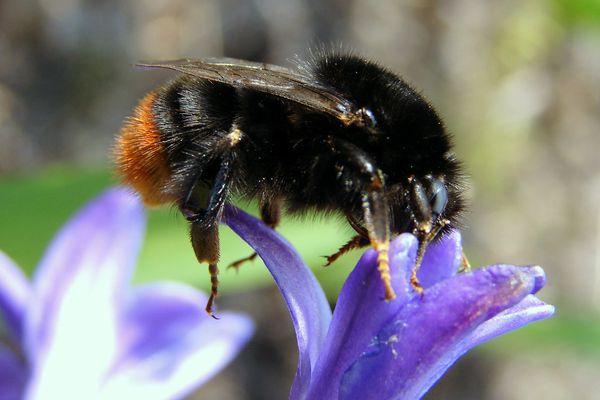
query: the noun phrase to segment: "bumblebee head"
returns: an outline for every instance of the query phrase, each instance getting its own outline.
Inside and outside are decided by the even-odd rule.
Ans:
[[[148,206],[157,205],[172,202],[175,198],[167,189],[171,177],[171,173],[162,141],[160,132],[156,125],[153,113],[153,106],[156,96],[156,92],[151,92],[142,99],[134,112],[133,116],[127,119],[117,138],[114,152],[117,171],[124,183],[137,191]]]

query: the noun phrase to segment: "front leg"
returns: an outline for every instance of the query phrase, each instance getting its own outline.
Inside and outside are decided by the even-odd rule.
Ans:
[[[379,274],[384,284],[385,292],[385,299],[389,301],[394,299],[396,295],[391,284],[391,276],[389,264],[389,256],[390,234],[388,208],[387,202],[384,196],[383,191],[376,188],[371,188],[362,192],[362,205],[366,228],[372,245],[378,253],[377,261]]]
[[[361,205],[365,230],[372,245],[378,253],[377,263],[379,272],[385,288],[385,300],[393,300],[396,296],[391,284],[391,277],[389,265],[390,224],[389,209],[385,195],[385,184],[382,171],[378,169],[367,153],[356,146],[340,138],[328,137],[327,142],[338,156],[338,164],[343,166],[349,171],[355,182],[356,188],[360,194]]]

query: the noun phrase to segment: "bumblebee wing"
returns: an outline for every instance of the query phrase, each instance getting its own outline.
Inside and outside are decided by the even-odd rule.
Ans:
[[[301,104],[316,111],[324,112],[337,118],[347,125],[360,121],[362,117],[352,102],[338,93],[332,88],[324,87],[309,77],[286,68],[274,65],[227,58],[208,58],[195,60],[186,59],[160,62],[145,62],[137,65],[144,67],[169,69],[193,76],[230,85],[234,87],[250,89],[266,93]]]

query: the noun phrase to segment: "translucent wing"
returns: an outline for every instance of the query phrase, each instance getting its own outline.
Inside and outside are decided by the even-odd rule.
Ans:
[[[342,96],[333,89],[320,85],[312,79],[299,73],[283,67],[228,58],[209,58],[194,60],[187,59],[159,62],[145,62],[137,65],[144,67],[169,69],[193,76],[213,81],[221,82],[239,88],[246,88],[266,93],[301,104],[316,111],[324,112],[337,118],[345,124],[362,123],[364,116],[350,101]]]

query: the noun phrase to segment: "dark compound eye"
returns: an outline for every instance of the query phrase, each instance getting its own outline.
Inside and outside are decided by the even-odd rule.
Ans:
[[[431,178],[427,180],[429,199],[430,204],[433,216],[437,217],[442,214],[447,204],[448,200],[448,195],[447,191],[443,182],[435,178]]]
[[[360,121],[359,123],[363,126],[370,128],[375,128],[377,125],[377,121],[374,114],[371,110],[368,109],[363,107],[358,110],[357,110],[356,114],[360,117]]]

